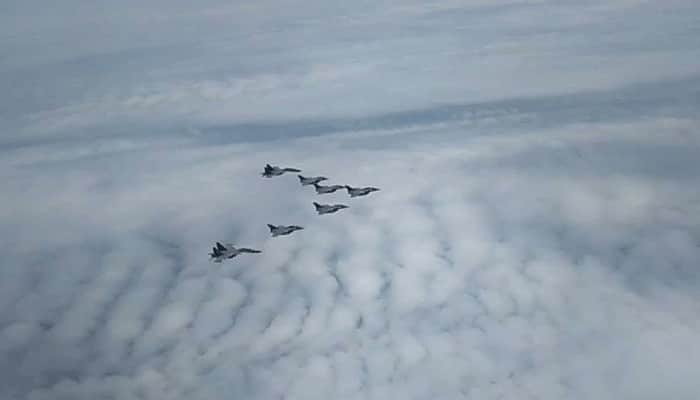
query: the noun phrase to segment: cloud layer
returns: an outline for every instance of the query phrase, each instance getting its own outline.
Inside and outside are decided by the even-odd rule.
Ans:
[[[456,399],[659,399],[696,399],[700,393],[696,339],[700,333],[700,141],[698,116],[700,80],[690,73],[699,60],[691,23],[700,10],[690,2],[615,1],[566,5],[549,2],[385,2],[330,8],[319,3],[237,6],[213,2],[196,9],[189,5],[93,10],[83,3],[77,15],[64,9],[38,14],[35,25],[17,23],[35,10],[29,2],[5,7],[2,48],[18,54],[1,62],[3,97],[0,168],[3,195],[0,222],[0,397],[11,399]],[[373,185],[382,191],[351,200],[344,192],[319,196],[289,175],[265,180],[259,174],[265,162],[302,168],[305,175],[328,175],[330,184]],[[263,249],[260,255],[242,255],[221,265],[208,262],[206,254],[215,240]],[[333,215],[316,216],[312,200],[349,203],[350,208]],[[303,224],[304,231],[272,239],[265,224]],[[54,45],[84,32],[87,26],[102,26],[80,48]]]

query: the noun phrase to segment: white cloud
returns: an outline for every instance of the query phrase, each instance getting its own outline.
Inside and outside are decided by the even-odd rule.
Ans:
[[[698,258],[697,179],[691,172],[698,160],[685,159],[661,176],[662,164],[650,170],[637,151],[662,139],[669,157],[699,148],[696,139],[683,133],[698,121],[654,120],[620,124],[589,124],[464,139],[457,147],[402,143],[398,134],[395,148],[321,151],[332,139],[340,150],[353,136],[310,139],[287,147],[282,158],[294,160],[306,170],[380,186],[383,191],[352,201],[342,194],[328,195],[328,200],[352,202],[347,213],[321,217],[304,206],[317,196],[298,185],[294,176],[265,180],[258,176],[258,158],[268,158],[263,149],[232,164],[226,157],[203,160],[189,169],[174,167],[202,152],[198,147],[152,156],[151,162],[163,169],[120,172],[100,167],[105,160],[91,161],[90,172],[68,176],[41,201],[56,212],[31,219],[35,202],[13,204],[16,217],[5,217],[26,246],[4,245],[3,252],[15,263],[2,269],[18,277],[3,287],[20,286],[3,303],[3,353],[19,355],[20,372],[2,371],[13,378],[10,389],[33,398],[90,398],[103,393],[123,393],[124,398],[207,397],[224,395],[221,379],[234,379],[237,395],[264,399],[283,394],[291,398],[406,396],[412,398],[486,397],[607,398],[666,393],[689,399],[698,389],[685,357],[699,328],[693,317],[698,307],[696,262]],[[260,256],[242,257],[221,265],[208,264],[205,255],[213,240],[232,240],[264,249]],[[308,228],[294,236],[268,239],[264,224],[281,217]],[[50,170],[21,175],[27,185],[22,198],[34,199],[47,188],[37,184],[53,174]],[[65,239],[56,229],[72,220],[90,221],[93,215],[100,216]],[[87,174],[95,183],[108,178],[114,182],[95,191],[79,189]],[[251,188],[255,196],[231,195],[232,188]],[[233,153],[252,145],[238,144],[224,147]],[[160,236],[180,247],[173,248],[152,238]],[[360,159],[368,167],[347,170]],[[659,362],[668,373],[655,374]],[[645,389],[653,374],[655,387]]]
[[[340,6],[286,3],[142,5],[48,9],[41,15],[29,2],[0,14],[3,54],[17,54],[1,63],[3,97],[0,169],[3,202],[0,224],[0,397],[11,399],[328,399],[381,399],[536,398],[541,399],[698,398],[700,377],[691,363],[700,357],[693,342],[700,332],[697,261],[700,257],[700,145],[697,114],[697,56],[691,23],[699,11],[693,2],[614,1],[562,4],[545,1],[378,2]],[[302,168],[305,174],[329,176],[331,183],[379,186],[382,191],[351,200],[343,191],[320,197],[293,176],[264,179],[258,175],[265,162]],[[216,265],[206,259],[215,240],[263,250]],[[316,216],[310,201],[347,202],[351,207],[334,215]],[[266,223],[299,224],[306,228],[287,237],[270,238]],[[78,35],[85,38],[77,48],[55,45]],[[19,24],[31,14],[35,24]]]
[[[171,131],[204,125],[308,118],[356,117],[439,105],[600,89],[694,74],[700,55],[693,39],[694,1],[675,1],[664,13],[653,2],[597,1],[573,5],[546,1],[524,2],[384,2],[342,7],[287,3],[282,4],[228,5],[212,1],[196,6],[122,5],[96,9],[88,4],[52,11],[50,20],[39,17],[32,7],[13,9],[6,19],[7,41],[2,44],[13,57],[0,64],[7,80],[2,82],[4,114],[13,129],[2,137],[3,142],[53,138],[59,133],[88,138],[131,122],[138,127],[135,136],[159,129]],[[30,14],[32,18],[28,34],[16,33]],[[80,41],[82,46],[58,46],[56,40]]]

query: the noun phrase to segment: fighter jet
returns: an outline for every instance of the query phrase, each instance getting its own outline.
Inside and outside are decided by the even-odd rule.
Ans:
[[[284,235],[288,235],[295,231],[304,229],[303,227],[295,225],[291,225],[287,226],[282,225],[276,226],[271,224],[267,224],[268,227],[273,237]]]
[[[315,183],[314,186],[317,194],[325,194],[332,193],[340,189],[342,189],[345,187],[342,185],[337,185],[325,186]]]
[[[212,248],[213,252],[209,254],[212,260],[217,263],[220,263],[224,260],[233,258],[242,253],[261,253],[261,251],[248,248],[235,248],[232,244],[228,244],[225,246],[219,242],[216,242],[216,246]]]
[[[292,168],[281,168],[277,166],[271,166],[270,164],[266,164],[266,165],[262,174],[260,174],[264,177],[270,178],[274,176],[279,176],[285,173],[286,172],[301,172],[301,170],[300,169]]]
[[[320,182],[329,179],[327,178],[322,176],[312,177],[305,177],[301,175],[298,175],[298,177],[302,186],[316,184]]]
[[[326,204],[320,204],[316,202],[312,202],[316,210],[319,215],[326,214],[334,213],[342,209],[349,208],[348,206],[341,204],[332,204],[334,205]]]
[[[345,185],[345,187],[350,197],[355,197],[368,195],[370,193],[375,191],[379,191],[381,189],[374,187],[370,187],[354,188],[348,185]]]

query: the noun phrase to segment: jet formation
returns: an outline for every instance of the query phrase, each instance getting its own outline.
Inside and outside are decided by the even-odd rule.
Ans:
[[[343,185],[336,185],[326,186],[320,185],[316,183],[314,186],[315,189],[317,194],[324,194],[333,193],[338,190],[342,189],[346,187]]]
[[[289,235],[295,231],[304,229],[303,227],[295,225],[290,225],[286,226],[282,225],[276,226],[272,224],[267,224],[268,227],[273,238],[274,237],[284,235]]]
[[[299,174],[302,170],[295,168],[274,166],[270,164],[266,164],[261,175],[266,178],[270,178],[280,176],[286,173],[296,173],[301,186],[313,186],[317,195],[334,193],[339,190],[345,189],[350,198],[365,196],[380,189],[372,186],[364,187],[353,187],[347,184],[321,185],[320,182],[329,180],[329,178],[322,176],[304,176]],[[220,263],[227,259],[231,259],[241,254],[246,253],[257,254],[263,251],[244,247],[238,248],[231,244],[223,244],[217,241],[216,244],[212,249],[212,253],[209,253],[210,257],[213,262]],[[304,230],[304,226],[294,225],[276,225],[268,223],[267,226],[271,237],[285,236],[290,235],[297,231]],[[341,210],[349,208],[349,206],[344,204],[323,204],[313,201],[312,203],[317,215],[333,214]]]
[[[356,197],[368,195],[369,193],[380,190],[379,188],[374,187],[370,187],[354,188],[348,185],[345,185],[344,188],[346,188],[348,193],[351,197]]]
[[[349,206],[341,204],[320,204],[316,202],[312,202],[316,210],[319,215],[325,214],[329,214],[334,213],[342,209],[349,208]]]
[[[269,178],[282,175],[287,172],[301,172],[301,170],[296,168],[281,168],[277,166],[272,166],[267,163],[262,174],[263,177]]]
[[[323,176],[311,177],[305,177],[301,175],[298,175],[299,180],[302,186],[311,185],[315,185],[321,182],[322,181],[328,180],[329,179]]]
[[[243,253],[261,253],[261,251],[249,248],[237,248],[232,244],[228,244],[226,246],[219,242],[216,242],[216,246],[211,249],[214,251],[210,254],[212,261],[219,263],[226,259],[231,259]]]

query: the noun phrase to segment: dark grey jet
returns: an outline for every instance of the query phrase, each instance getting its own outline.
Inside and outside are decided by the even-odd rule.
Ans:
[[[231,244],[224,245],[219,242],[216,242],[216,246],[212,248],[213,252],[209,254],[213,262],[220,263],[224,260],[233,258],[243,253],[261,253],[261,251],[248,248],[237,248]]]
[[[372,192],[378,191],[381,189],[374,187],[370,187],[354,188],[348,185],[345,185],[345,187],[350,197],[354,197],[363,196],[367,195]]]
[[[329,179],[327,178],[322,176],[312,177],[305,177],[301,175],[298,175],[298,177],[302,186],[309,185],[313,185],[325,180]]]
[[[312,202],[316,210],[319,215],[326,214],[334,213],[342,209],[349,208],[348,206],[341,204],[332,204],[334,205],[326,204],[320,204],[316,202]]]
[[[317,184],[314,184],[315,189],[317,194],[325,194],[332,193],[340,189],[342,189],[345,187],[342,185],[337,185],[325,186]]]
[[[287,172],[301,172],[301,170],[296,168],[281,168],[277,166],[271,166],[270,164],[266,164],[266,165],[262,174],[260,174],[264,177],[270,178],[274,176],[279,176]]]
[[[273,237],[284,235],[288,235],[295,231],[304,229],[303,227],[295,225],[291,225],[287,226],[282,225],[276,226],[271,224],[267,224],[268,227]]]

